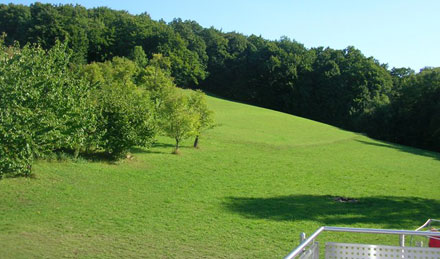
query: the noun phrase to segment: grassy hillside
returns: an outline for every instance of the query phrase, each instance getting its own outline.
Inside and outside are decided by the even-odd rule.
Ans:
[[[105,162],[38,162],[35,167],[35,177],[0,180],[0,258],[89,258],[127,257],[170,258],[273,258],[285,256],[297,243],[299,232],[304,231],[309,234],[321,225],[412,229],[421,224],[428,218],[440,217],[440,190],[436,183],[440,176],[440,154],[377,141],[323,124],[285,114],[214,98],[209,98],[210,107],[215,110],[218,127],[206,133],[201,140],[199,151],[191,148],[191,140],[185,141],[181,156],[171,155],[173,143],[171,139],[159,138],[157,144],[149,150],[134,150],[134,159],[116,164]],[[398,237],[357,236],[326,234],[322,238],[345,241],[398,243]],[[334,200],[334,195],[355,198],[356,203],[342,203]]]

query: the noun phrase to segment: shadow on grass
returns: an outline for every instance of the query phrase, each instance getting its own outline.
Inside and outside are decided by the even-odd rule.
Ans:
[[[149,148],[135,147],[130,149],[130,152],[134,154],[172,154],[173,150],[174,152],[175,145],[173,144],[159,143],[155,143]],[[180,149],[187,149],[192,148],[192,146],[180,146]],[[162,151],[156,150],[153,148],[158,148],[167,149],[165,150],[160,150]]]
[[[6,180],[6,178],[10,179],[17,178],[21,178],[36,179],[38,178],[36,174],[32,172],[30,173],[25,174],[23,173],[19,174],[15,174],[7,173],[3,175],[3,178],[1,178],[0,176],[0,182],[4,177]]]
[[[111,164],[115,164],[119,161],[111,157],[108,153],[102,152],[95,152],[91,153],[82,153],[80,154],[80,158],[90,162],[98,162]]]
[[[159,143],[155,143],[151,146],[153,147],[166,148],[173,148],[176,146],[173,144]]]
[[[380,143],[372,142],[361,140],[355,140],[357,141],[364,144],[370,145],[395,149],[400,151],[409,153],[417,155],[429,157],[433,158],[437,160],[440,160],[440,153],[435,153],[437,152],[425,150],[413,147],[406,146],[392,143]]]
[[[155,150],[153,150],[150,148],[148,148],[134,147],[135,148],[131,148],[130,151],[133,154],[166,154],[166,152],[159,151]],[[154,148],[154,145],[153,146]]]
[[[322,222],[323,225],[350,225],[364,223],[381,224],[388,228],[405,228],[414,229],[422,224],[427,218],[438,218],[440,214],[440,201],[436,200],[412,197],[395,197],[381,196],[375,197],[355,198],[356,202],[344,202],[336,201],[334,196],[306,195],[293,195],[270,198],[253,198],[231,197],[224,204],[227,209],[248,218],[267,219],[277,221],[309,220]]]
[[[79,161],[96,162],[101,162],[103,163],[114,164],[118,162],[107,153],[102,151],[86,152],[81,152],[78,157],[75,157],[74,152],[73,150],[67,149],[59,149],[61,150],[56,150],[50,154],[46,155],[48,156],[43,157],[44,160],[49,161],[74,161],[81,162]]]

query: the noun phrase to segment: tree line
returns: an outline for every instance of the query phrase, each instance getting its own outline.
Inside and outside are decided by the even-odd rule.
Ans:
[[[7,32],[6,45],[17,41],[23,44],[28,42],[40,44],[45,50],[55,45],[56,39],[68,39],[68,45],[73,51],[72,60],[77,64],[109,61],[116,57],[129,57],[136,46],[142,47],[148,60],[159,53],[169,61],[169,73],[178,86],[186,88],[199,88],[224,97],[281,111],[323,122],[347,129],[365,133],[384,140],[440,151],[440,73],[439,68],[425,68],[418,73],[408,68],[389,68],[372,57],[366,57],[358,49],[350,46],[341,50],[319,47],[307,49],[304,45],[286,37],[273,41],[254,35],[247,36],[236,32],[223,32],[214,28],[204,28],[194,21],[183,21],[177,18],[171,22],[153,21],[147,13],[136,15],[103,7],[88,9],[78,5],[55,5],[37,3],[27,6],[10,4],[0,6],[0,31]]]

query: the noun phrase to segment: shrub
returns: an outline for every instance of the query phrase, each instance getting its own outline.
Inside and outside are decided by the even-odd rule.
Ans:
[[[104,149],[112,158],[116,159],[124,157],[132,146],[149,146],[153,140],[156,130],[153,118],[154,118],[150,100],[147,92],[137,90],[118,85],[103,86],[96,94],[101,112],[100,116],[99,129],[103,134],[100,141],[100,147]]]
[[[97,117],[99,118],[98,131],[101,135],[97,136],[98,142],[98,146],[115,159],[121,158],[125,156],[130,148],[136,145],[141,146],[149,146],[153,140],[156,132],[154,117],[154,111],[149,93],[144,89],[137,88],[134,81],[136,76],[136,66],[134,62],[124,58],[116,57],[111,61],[100,63],[93,63],[86,66],[82,69],[83,76],[98,88],[93,93],[92,103],[96,104],[98,112]]]

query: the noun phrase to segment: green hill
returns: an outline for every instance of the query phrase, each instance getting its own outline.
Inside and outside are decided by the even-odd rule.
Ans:
[[[310,233],[322,225],[388,228],[415,228],[429,218],[440,217],[440,190],[435,182],[440,178],[440,154],[417,149],[373,140],[364,136],[312,121],[282,113],[210,97],[209,102],[216,115],[218,126],[203,136],[198,150],[191,148],[192,140],[185,141],[181,155],[172,155],[173,140],[159,137],[157,144],[149,150],[134,150],[134,159],[114,164],[103,161],[52,162],[40,161],[34,166],[35,178],[14,178],[0,180],[0,257],[5,258],[109,258],[165,258],[211,258],[274,258],[286,255],[298,242],[298,234],[303,231]],[[364,242],[385,242],[397,244],[397,237],[357,236],[326,234],[323,238]],[[339,196],[353,198],[356,202],[340,202],[334,200]]]

